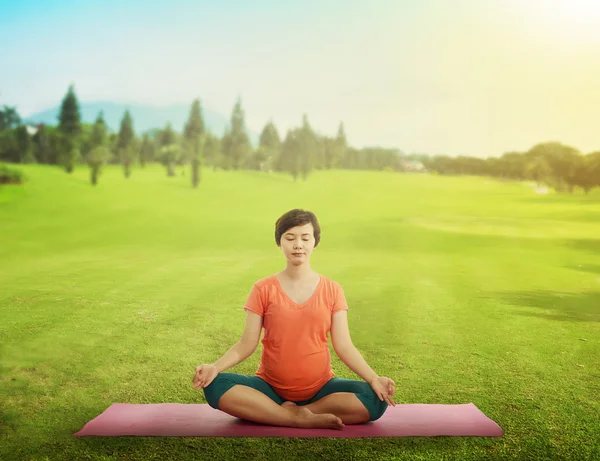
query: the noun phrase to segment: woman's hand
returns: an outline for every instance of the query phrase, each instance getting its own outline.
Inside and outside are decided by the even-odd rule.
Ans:
[[[396,405],[392,397],[395,393],[395,384],[393,380],[389,378],[385,377],[376,377],[369,383],[372,388],[380,400],[385,401],[390,405],[394,406]]]
[[[205,388],[213,381],[218,374],[218,371],[215,366],[211,365],[204,364],[199,366],[195,368],[195,375],[192,381],[193,383],[192,389]]]

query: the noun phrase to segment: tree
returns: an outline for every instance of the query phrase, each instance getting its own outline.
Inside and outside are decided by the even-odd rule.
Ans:
[[[270,120],[264,127],[259,139],[259,154],[257,154],[257,159],[260,165],[260,169],[264,171],[270,171],[277,161],[280,155],[281,147],[281,140],[278,132],[272,120]]]
[[[234,169],[239,169],[241,165],[245,163],[245,159],[251,151],[251,145],[246,131],[244,119],[244,113],[241,106],[241,98],[238,99],[232,111],[230,127],[226,131],[223,141],[223,153],[225,157],[226,170],[229,166]]]
[[[11,107],[4,105],[0,112],[0,131],[13,128],[21,124],[21,119],[17,112],[16,107]]]
[[[159,158],[161,162],[167,169],[167,176],[175,176],[175,167],[180,159],[181,153],[181,149],[179,145],[175,144],[170,144],[162,147],[159,152]]]
[[[0,131],[0,161],[2,160],[15,163],[30,163],[35,161],[34,152],[34,144],[28,130],[27,126],[23,125],[19,125],[14,128],[8,128]]]
[[[101,111],[97,117],[95,122],[92,128],[92,132],[89,139],[89,152],[85,153],[86,160],[91,170],[90,174],[90,178],[92,185],[96,185],[103,165],[110,159],[111,153],[107,145],[107,129],[106,124],[103,118],[103,114]]]
[[[133,122],[129,110],[126,110],[122,119],[118,136],[118,149],[119,157],[124,168],[124,174],[127,179],[131,173],[131,165],[134,161],[137,153],[136,151],[134,142],[135,138],[135,134],[133,128]]]
[[[581,155],[577,149],[557,142],[548,142],[544,143],[540,143],[532,147],[526,154],[528,159],[535,159],[542,156],[547,162],[550,169],[546,182],[558,191],[562,191],[566,189],[572,192],[574,185],[574,179],[576,174],[578,159]]]
[[[110,151],[106,145],[99,145],[94,147],[87,156],[87,161],[90,168],[90,178],[91,184],[95,186],[98,182],[98,178],[101,173],[102,166],[110,159],[111,155]]]
[[[23,163],[31,163],[35,160],[33,151],[34,145],[31,137],[29,133],[26,125],[19,125],[15,130],[16,139],[18,148],[19,156],[18,162]]]
[[[5,129],[0,132],[0,160],[10,162],[16,163],[20,162],[20,151],[18,142],[16,134],[16,129]]]
[[[200,171],[201,159],[205,137],[205,132],[204,123],[201,112],[200,99],[194,99],[190,112],[189,118],[184,128],[184,139],[189,157],[191,161],[192,171],[192,185],[195,189],[198,185],[200,180]]]
[[[167,123],[166,127],[157,134],[157,144],[159,148],[165,147],[170,145],[176,142],[177,137],[175,133],[172,128],[171,123]]]
[[[301,171],[301,154],[300,129],[294,129],[288,131],[282,146],[280,166],[283,171],[290,173],[295,181],[296,181]]]
[[[108,134],[107,141],[107,147],[109,151],[110,155],[109,163],[114,164],[120,164],[119,148],[118,150],[119,138],[118,133],[113,131]]]
[[[43,164],[47,164],[51,163],[51,149],[50,140],[47,127],[43,124],[39,124],[37,130],[37,131],[33,137],[34,153],[35,157],[38,162]]]
[[[215,172],[219,165],[222,160],[221,155],[221,144],[219,138],[211,133],[207,133],[203,151],[205,162],[212,167]]]
[[[231,154],[232,146],[233,144],[231,130],[229,127],[226,127],[220,144],[221,148],[221,166],[224,170],[228,170],[233,167],[233,160]]]
[[[44,134],[46,134],[48,139],[49,149],[48,163],[51,164],[56,165],[60,164],[60,154],[62,147],[63,140],[58,127],[56,126],[44,126]]]
[[[600,151],[597,151],[583,156],[582,160],[577,169],[574,183],[583,189],[586,195],[588,195],[590,190],[596,187],[600,187]]]
[[[79,147],[80,151],[85,159],[87,155],[91,151],[92,147],[91,140],[94,128],[94,124],[82,123],[81,126],[81,132],[79,138]]]
[[[154,160],[156,148],[155,142],[152,139],[148,133],[143,135],[140,150],[140,165],[144,168],[147,162],[151,162]]]
[[[21,121],[15,107],[10,107],[5,104],[1,110],[0,108],[0,160],[17,163],[22,161],[22,157],[21,147],[19,141],[19,135],[17,131]]]
[[[316,170],[321,170],[325,168],[326,160],[326,156],[327,146],[331,139],[324,135],[316,134],[316,141],[317,143],[315,153],[315,162],[314,166]]]
[[[159,152],[158,156],[159,160],[167,169],[167,176],[175,176],[175,166],[180,161],[181,155],[181,151],[180,146],[176,144],[176,134],[172,129],[171,124],[167,123],[165,129],[160,132],[157,137],[158,139]]]
[[[526,172],[527,158],[522,152],[505,152],[496,164],[494,169],[490,171],[490,165],[488,165],[488,170],[490,174],[509,179],[523,180],[526,176]]]
[[[248,169],[260,171],[265,171],[266,165],[268,159],[268,155],[265,149],[259,146],[257,149],[253,150],[251,154],[247,159],[245,166]]]
[[[79,108],[73,84],[71,84],[68,89],[67,93],[63,99],[61,105],[58,128],[62,138],[62,148],[59,157],[59,161],[68,173],[72,172],[76,161],[79,156],[78,144],[81,131],[81,120]]]
[[[537,185],[539,186],[546,180],[550,177],[552,173],[552,169],[549,164],[546,158],[542,156],[534,156],[526,165],[526,169],[525,173],[529,179],[536,181]]]
[[[334,145],[335,139],[331,137],[325,135],[320,138],[320,147],[317,153],[317,169],[330,169],[333,162],[334,152]]]
[[[104,112],[100,111],[95,121],[90,139],[90,145],[92,149],[99,146],[105,146],[107,142],[107,127],[103,117],[103,113]]]
[[[298,133],[299,151],[299,161],[300,173],[305,181],[309,174],[314,168],[316,161],[316,154],[318,142],[317,137],[309,123],[306,113],[303,117],[303,123]]]
[[[345,169],[361,169],[361,151],[357,149],[353,148],[346,149],[346,155],[342,159],[340,163],[341,167]]]
[[[336,137],[326,157],[326,168],[337,168],[341,160],[344,156],[348,145],[345,133],[344,126],[343,122],[340,123]]]

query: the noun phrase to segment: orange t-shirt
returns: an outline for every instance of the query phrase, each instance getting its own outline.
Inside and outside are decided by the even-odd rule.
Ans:
[[[244,308],[263,316],[264,336],[262,340],[263,348],[261,363],[255,375],[268,382],[283,399],[294,401],[309,400],[329,380],[334,376],[328,344],[328,333],[331,327],[332,314],[341,310],[349,310],[342,287],[336,282],[322,276],[312,297],[303,304],[297,304],[286,295],[274,274],[255,282],[244,306]]]

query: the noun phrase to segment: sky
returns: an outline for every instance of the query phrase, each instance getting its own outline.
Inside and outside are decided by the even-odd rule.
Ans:
[[[229,117],[237,96],[241,96],[247,126],[258,132],[272,119],[282,138],[287,130],[301,124],[303,113],[317,132],[333,136],[342,120],[350,144],[355,147],[376,146],[399,148],[402,152],[490,157],[510,151],[525,151],[539,142],[558,141],[588,153],[600,147],[600,0],[350,0],[156,1],[1,0],[0,5],[0,104],[15,106],[22,117],[58,105],[72,82],[80,101],[109,101],[161,105],[190,102],[198,96],[204,106]]]

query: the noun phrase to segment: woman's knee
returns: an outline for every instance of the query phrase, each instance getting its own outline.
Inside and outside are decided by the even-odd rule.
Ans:
[[[374,392],[374,399],[369,410],[370,417],[370,421],[375,421],[382,417],[389,406],[386,400],[382,401],[378,398]]]
[[[384,414],[388,407],[388,403],[384,400],[382,401],[368,383],[361,383],[361,389],[356,394],[359,399],[364,404],[368,411],[370,416],[370,421],[375,421],[379,419]]]
[[[234,379],[235,375],[230,373],[219,373],[210,384],[203,389],[206,401],[213,409],[218,409],[218,402],[222,395],[232,387],[237,384],[236,380]]]
[[[381,417],[385,412],[388,406],[387,401],[381,401],[370,385],[366,381],[353,380],[338,378],[333,378],[331,382],[331,386],[328,390],[335,392],[350,392],[355,394],[361,402],[368,410],[370,421],[375,421]]]

